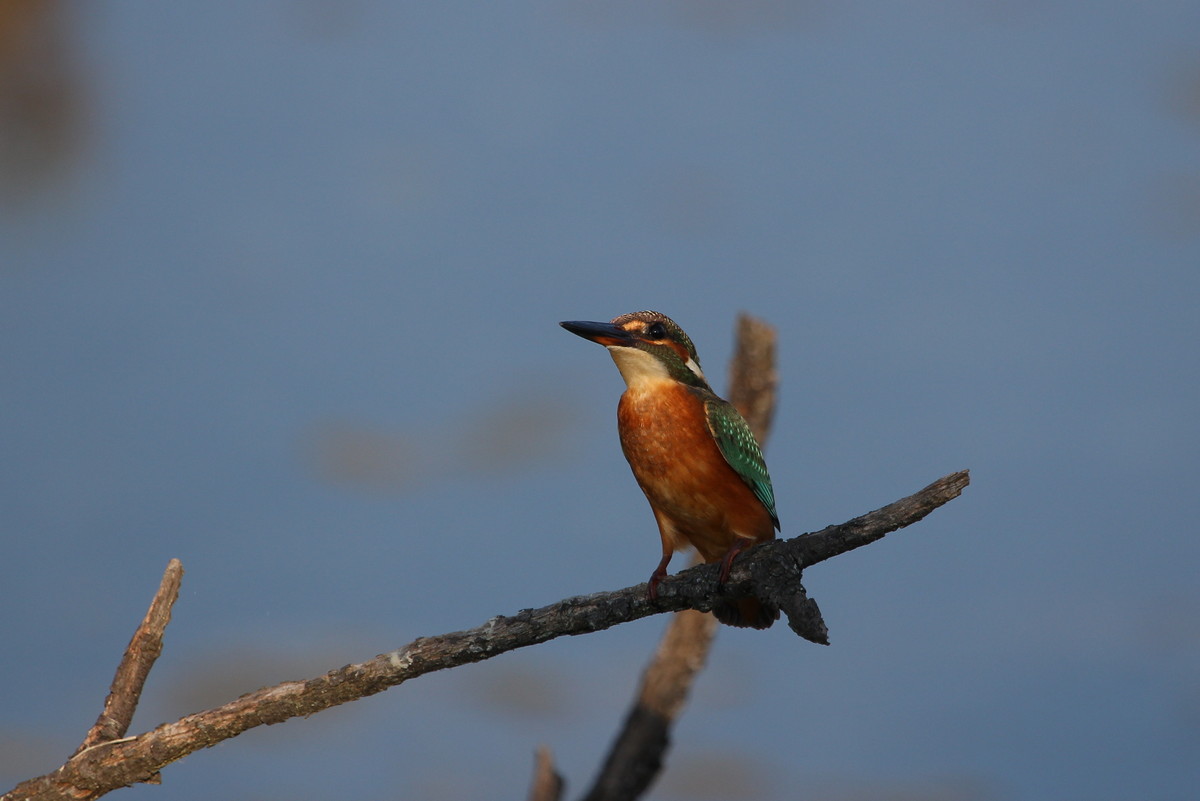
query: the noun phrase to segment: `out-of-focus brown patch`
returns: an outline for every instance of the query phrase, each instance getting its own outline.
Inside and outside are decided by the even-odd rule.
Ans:
[[[0,4],[0,200],[23,199],[29,191],[50,180],[75,152],[80,142],[81,114],[81,91],[79,74],[69,48],[66,28],[69,16],[58,0],[3,0]]]
[[[515,467],[531,464],[553,455],[564,441],[572,419],[571,408],[549,392],[530,391],[498,399],[486,407],[478,418],[471,422],[461,437],[462,454],[467,468],[492,473],[505,472]]]
[[[1169,110],[1179,117],[1190,122],[1200,130],[1200,62],[1192,60],[1177,68],[1169,78],[1168,82],[1167,103]]]
[[[407,489],[437,467],[429,463],[430,455],[419,443],[399,433],[375,426],[334,421],[316,424],[306,438],[305,457],[319,478],[330,483],[384,491]]]
[[[563,676],[544,665],[527,663],[518,665],[495,665],[486,670],[469,676],[474,679],[469,686],[469,693],[483,708],[509,717],[527,719],[546,719],[564,716],[569,706],[568,694]]]
[[[571,8],[579,18],[593,24],[628,24],[651,20],[664,20],[684,28],[721,36],[738,36],[761,32],[772,32],[781,28],[796,29],[812,29],[823,22],[826,4],[820,0],[630,0],[621,3],[609,0],[577,0]]]
[[[674,165],[648,177],[650,198],[655,219],[666,233],[683,236],[702,236],[716,232],[728,224],[731,211],[728,200],[730,193],[723,177],[711,169],[696,165]]]
[[[991,801],[997,797],[987,782],[977,777],[966,775],[931,776],[923,779],[900,778],[890,781],[869,782],[850,777],[813,778],[806,781],[805,798],[815,801]]]
[[[408,491],[431,480],[473,474],[505,475],[551,458],[565,442],[573,417],[571,405],[548,390],[532,386],[512,395],[489,399],[463,420],[448,420],[397,431],[378,424],[338,420],[315,423],[302,442],[303,457],[320,479],[332,483],[379,491]]]
[[[1200,234],[1200,174],[1181,174],[1162,176],[1150,183],[1150,207],[1153,218],[1151,222],[1155,229],[1171,238],[1186,239]]]
[[[360,0],[292,0],[284,9],[289,23],[293,26],[297,33],[319,41],[332,41],[345,39],[360,28],[366,8]]]
[[[663,776],[659,789],[664,798],[690,799],[694,801],[714,801],[733,798],[750,801],[774,796],[778,789],[770,778],[771,770],[750,753],[739,751],[734,745],[727,750],[716,752],[683,751],[675,755]]]

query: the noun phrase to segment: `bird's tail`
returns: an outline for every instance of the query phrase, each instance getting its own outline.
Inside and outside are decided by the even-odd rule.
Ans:
[[[779,618],[780,612],[778,607],[766,603],[757,598],[750,597],[734,600],[721,600],[714,605],[712,612],[718,621],[730,626],[748,628],[767,629]]]

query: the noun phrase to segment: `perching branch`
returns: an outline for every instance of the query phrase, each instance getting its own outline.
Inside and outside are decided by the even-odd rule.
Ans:
[[[537,609],[524,609],[511,616],[497,616],[473,629],[418,639],[400,648],[305,681],[291,681],[252,692],[219,707],[183,717],[132,738],[104,742],[78,754],[51,773],[22,783],[3,797],[3,801],[93,799],[121,786],[154,780],[155,774],[168,764],[260,725],[270,725],[372,695],[427,673],[485,660],[503,653],[569,635],[586,634],[656,614],[687,609],[710,611],[716,598],[715,585],[719,565],[705,563],[662,580],[656,601],[648,601],[646,583],[619,590],[569,598]],[[765,543],[740,555],[724,588],[726,596],[739,597],[755,592],[781,604],[792,628],[813,639],[817,638],[793,579],[801,569],[858,548],[919,520],[938,507],[958,496],[970,481],[966,470],[944,477],[915,494],[843,524],[787,540]]]

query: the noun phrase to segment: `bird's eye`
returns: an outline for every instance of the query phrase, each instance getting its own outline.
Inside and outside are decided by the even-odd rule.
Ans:
[[[658,322],[654,322],[647,327],[646,334],[650,339],[662,339],[666,337],[666,331],[664,326]]]

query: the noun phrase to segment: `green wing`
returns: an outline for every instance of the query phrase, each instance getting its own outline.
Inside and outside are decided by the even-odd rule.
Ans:
[[[772,484],[759,446],[748,424],[734,406],[718,398],[712,397],[705,401],[705,409],[708,426],[724,458],[753,491],[769,512],[775,527],[779,527]]]

